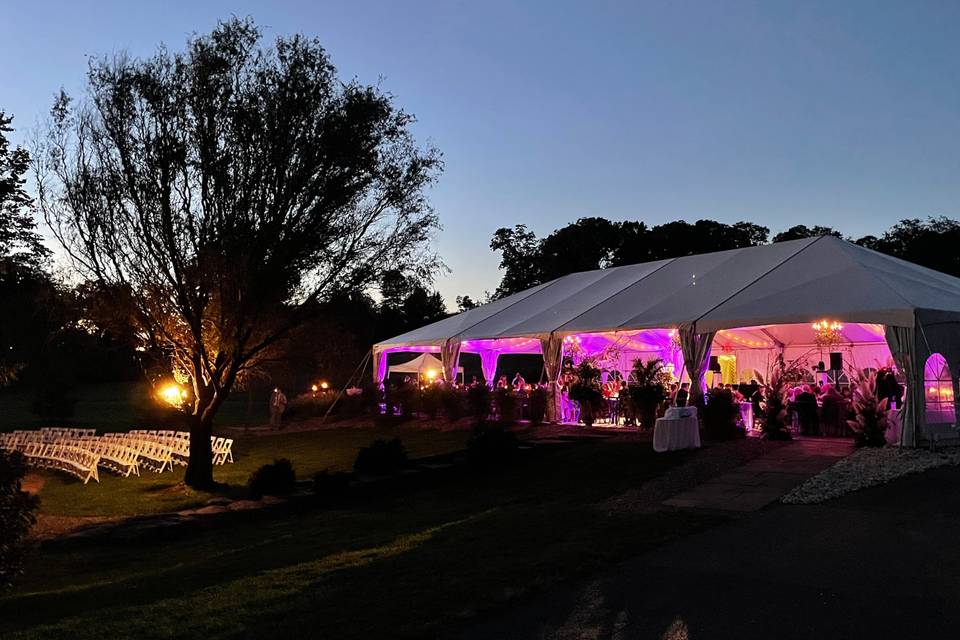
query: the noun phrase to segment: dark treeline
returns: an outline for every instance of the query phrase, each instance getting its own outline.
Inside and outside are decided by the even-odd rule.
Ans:
[[[497,229],[489,246],[501,254],[502,279],[492,298],[499,298],[574,272],[625,265],[824,235],[844,236],[831,227],[798,225],[771,236],[769,228],[750,222],[725,223],[704,219],[691,223],[681,220],[650,227],[641,221],[613,221],[598,217],[584,217],[539,239],[524,225]],[[960,276],[960,253],[955,249],[960,241],[960,222],[943,217],[932,217],[926,220],[904,219],[879,236],[870,235],[850,240],[869,248],[956,276]]]

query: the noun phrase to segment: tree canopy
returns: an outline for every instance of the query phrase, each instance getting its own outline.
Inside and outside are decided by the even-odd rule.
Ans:
[[[64,94],[57,99],[36,164],[40,206],[46,219],[82,275],[112,289],[142,343],[167,355],[174,375],[190,387],[184,407],[192,434],[186,481],[193,486],[207,486],[213,481],[208,438],[215,414],[235,383],[270,359],[271,350],[336,293],[373,286],[387,268],[427,275],[438,264],[427,243],[438,224],[425,192],[442,169],[438,150],[417,145],[410,131],[414,118],[395,106],[393,97],[374,86],[342,81],[319,42],[299,36],[277,38],[272,46],[264,46],[260,30],[249,20],[234,19],[220,24],[211,34],[191,37],[182,53],[162,48],[149,59],[134,59],[125,55],[91,60],[88,76],[89,99],[78,104]]]
[[[587,217],[568,224],[540,239],[524,225],[497,229],[489,246],[501,254],[502,280],[493,297],[503,297],[570,273],[765,244],[769,241],[769,228],[750,222],[742,221],[729,224],[703,218],[693,223],[679,220],[650,227],[643,221],[612,221],[598,217]],[[904,219],[879,237],[869,235],[856,240],[860,245],[953,275],[960,276],[960,254],[953,249],[960,241],[960,222],[944,217],[932,217],[926,220]],[[843,237],[840,232],[828,226],[796,225],[773,236],[772,243],[828,235]]]

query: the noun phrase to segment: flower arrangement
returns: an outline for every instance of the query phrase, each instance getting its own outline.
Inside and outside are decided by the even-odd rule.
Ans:
[[[591,427],[594,420],[594,414],[603,399],[602,391],[600,382],[601,378],[601,371],[588,360],[583,360],[574,370],[575,380],[571,385],[569,391],[569,398],[577,402],[580,406],[580,413],[581,419],[587,427]]]
[[[856,383],[853,393],[853,409],[856,419],[846,421],[856,435],[856,442],[858,446],[883,447],[886,443],[886,432],[891,425],[889,403],[889,398],[880,399],[877,392],[877,372],[866,373],[859,369]]]

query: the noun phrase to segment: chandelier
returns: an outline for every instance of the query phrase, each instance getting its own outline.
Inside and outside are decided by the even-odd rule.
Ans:
[[[815,341],[818,346],[823,347],[830,347],[840,343],[843,339],[842,331],[844,326],[836,321],[821,320],[813,323],[811,326],[815,333]]]

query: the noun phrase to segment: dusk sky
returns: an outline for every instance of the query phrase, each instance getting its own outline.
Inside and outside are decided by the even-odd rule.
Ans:
[[[0,32],[0,59],[4,60],[0,108],[16,116],[17,142],[46,112],[58,87],[81,92],[87,57],[124,50],[148,56],[161,41],[179,50],[190,31],[206,32],[231,14],[252,16],[269,37],[297,32],[319,37],[343,76],[377,83],[396,96],[398,104],[418,117],[417,136],[438,145],[447,167],[431,197],[444,225],[436,246],[452,272],[436,283],[450,307],[459,293],[478,297],[498,284],[497,257],[487,246],[495,228],[524,223],[542,235],[579,217],[593,215],[658,223],[676,219],[751,220],[777,231],[798,223],[831,225],[852,236],[881,232],[902,217],[960,216],[960,2],[492,2],[212,2],[208,1],[98,2],[44,0],[4,3]]]

